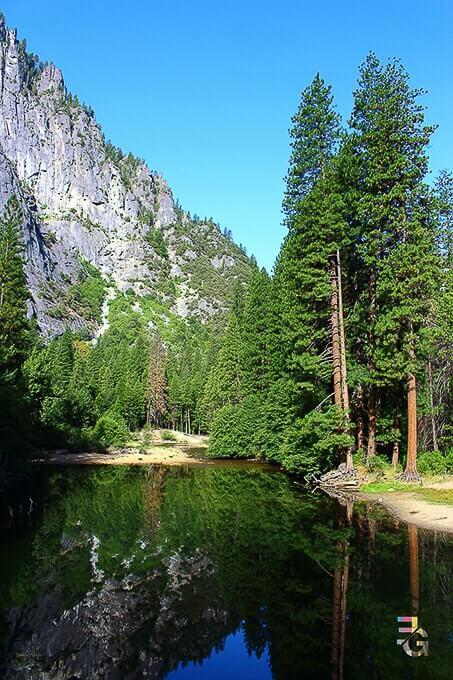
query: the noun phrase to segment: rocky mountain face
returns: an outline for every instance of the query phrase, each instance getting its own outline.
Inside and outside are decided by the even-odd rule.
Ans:
[[[41,331],[47,336],[57,335],[67,328],[88,327],[94,335],[99,331],[101,312],[84,294],[94,279],[103,291],[105,302],[125,292],[138,309],[142,299],[151,297],[179,316],[195,316],[205,320],[230,305],[238,282],[245,283],[252,265],[244,252],[222,233],[212,220],[193,219],[177,205],[165,180],[135,156],[124,154],[105,139],[92,111],[67,91],[61,71],[52,64],[42,65],[37,58],[27,52],[24,41],[18,41],[16,32],[7,28],[0,16],[0,212],[10,196],[16,195],[22,207],[27,276],[30,292],[29,314],[36,318]]]

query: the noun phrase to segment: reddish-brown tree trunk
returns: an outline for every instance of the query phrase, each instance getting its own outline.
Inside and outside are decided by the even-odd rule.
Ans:
[[[404,471],[398,478],[404,481],[420,481],[421,477],[418,472],[416,463],[417,459],[417,410],[416,387],[416,380],[415,375],[410,368],[407,379],[407,450],[406,467]],[[414,352],[413,339],[410,337],[409,352],[410,363],[414,363]]]
[[[368,415],[369,425],[368,432],[367,459],[367,464],[371,459],[376,453],[376,394],[375,389],[373,385],[371,385],[368,397]]]
[[[412,372],[408,374],[407,383],[407,412],[408,426],[407,449],[407,458],[406,471],[412,473],[416,472],[417,440],[417,416],[416,393],[416,380],[415,376]]]

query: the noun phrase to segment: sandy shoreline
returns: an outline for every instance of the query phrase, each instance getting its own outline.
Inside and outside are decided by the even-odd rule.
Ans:
[[[453,506],[440,503],[430,502],[418,496],[416,492],[363,492],[359,494],[359,498],[368,502],[374,502],[381,505],[397,518],[407,523],[414,524],[420,528],[443,531],[453,534]],[[435,488],[449,488],[438,484]]]
[[[57,465],[160,465],[210,465],[216,461],[189,455],[182,447],[172,447],[171,451],[163,448],[159,451],[151,450],[146,453],[140,453],[136,451],[116,453],[103,453],[89,452],[58,454],[52,454],[45,458],[34,461],[46,464]]]
[[[222,459],[210,458],[205,455],[206,447],[198,443],[190,445],[180,442],[172,444],[153,444],[146,452],[130,449],[121,451],[66,453],[61,452],[51,453],[46,456],[32,461],[35,463],[51,465],[124,465],[140,466],[151,465],[180,466],[194,466],[205,467],[209,466],[234,467],[260,467],[260,469],[278,469],[270,464],[255,460],[233,459]]]

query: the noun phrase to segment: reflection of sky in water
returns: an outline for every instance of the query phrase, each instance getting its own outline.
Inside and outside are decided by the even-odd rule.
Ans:
[[[269,665],[269,660],[267,648],[259,660],[255,654],[249,655],[245,646],[242,629],[226,638],[223,651],[217,652],[213,650],[208,658],[200,664],[191,662],[185,667],[179,665],[177,669],[166,676],[166,680],[176,679],[181,680],[205,679],[228,680],[267,680],[273,678]]]

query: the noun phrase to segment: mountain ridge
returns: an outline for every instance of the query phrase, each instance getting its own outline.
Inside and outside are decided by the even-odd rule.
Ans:
[[[16,194],[22,207],[27,279],[30,292],[29,316],[35,317],[43,335],[50,337],[60,334],[68,327],[74,330],[84,327],[93,335],[97,333],[101,322],[101,303],[109,286],[119,293],[128,293],[136,306],[149,295],[177,316],[198,318],[203,322],[232,306],[236,285],[245,286],[253,265],[243,250],[222,233],[213,220],[193,218],[177,204],[165,179],[132,154],[126,154],[106,140],[91,108],[81,103],[66,88],[62,72],[53,64],[42,64],[36,56],[27,52],[25,41],[18,41],[16,31],[8,28],[0,15],[0,211],[11,195]]]

